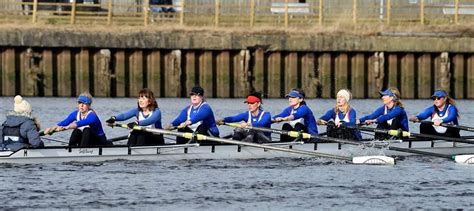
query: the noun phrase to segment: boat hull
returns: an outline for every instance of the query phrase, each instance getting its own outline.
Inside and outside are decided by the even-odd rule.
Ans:
[[[256,159],[285,157],[298,158],[310,156],[251,147],[234,145],[208,145],[188,144],[184,145],[149,146],[139,147],[116,146],[104,147],[86,147],[82,148],[60,147],[49,147],[41,149],[23,149],[13,153],[9,152],[3,152],[0,155],[0,162],[5,163],[50,163],[75,161],[80,162],[96,162],[119,159],[128,160],[176,160],[199,159]],[[346,156],[361,156],[376,155],[399,156],[409,156],[414,154],[410,153],[395,151],[367,146],[365,147],[352,145],[333,143],[295,143],[291,144],[283,143],[279,143],[274,146]],[[402,143],[392,143],[390,146],[420,150],[448,155],[467,154],[474,154],[474,145],[464,144],[457,143],[453,148],[453,143],[445,142],[418,141],[411,143],[406,142]]]

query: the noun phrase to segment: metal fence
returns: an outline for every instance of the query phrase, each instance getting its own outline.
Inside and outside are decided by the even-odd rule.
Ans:
[[[316,26],[327,26],[340,23],[345,24],[368,24],[375,23],[389,25],[421,24],[425,25],[456,24],[472,23],[474,19],[474,0],[173,0],[171,4],[165,5],[154,4],[153,0],[96,0],[92,1],[62,0],[2,0],[0,4],[0,22],[7,23],[19,23],[77,24],[130,25],[158,25],[164,23],[172,23],[187,26],[214,26],[218,27],[237,26],[305,27]]]

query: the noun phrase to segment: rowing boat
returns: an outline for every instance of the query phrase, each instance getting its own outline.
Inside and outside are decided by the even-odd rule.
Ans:
[[[130,160],[178,160],[201,159],[251,159],[280,158],[287,157],[292,158],[309,157],[308,155],[287,153],[285,152],[252,147],[228,144],[204,144],[193,143],[179,145],[173,144],[169,144],[158,146],[141,146],[131,147],[123,145],[96,147],[80,147],[52,146],[39,149],[22,149],[15,152],[5,151],[0,152],[0,162],[7,163],[50,163],[76,161],[83,162],[96,162],[119,159]],[[380,149],[380,145],[385,143],[375,142],[378,147],[371,147],[372,142],[362,146],[357,146],[346,144],[326,142],[309,143],[297,142],[286,143],[276,142],[267,145],[290,149],[310,151],[344,156],[353,155],[376,155],[399,156],[408,156],[414,154],[403,152]],[[391,141],[390,146],[409,149],[414,149],[441,154],[449,155],[470,154],[474,153],[474,145],[470,144],[463,144],[457,143],[454,147],[452,143],[440,141],[414,140],[407,142],[403,142]],[[474,157],[466,159],[469,164],[474,164]]]

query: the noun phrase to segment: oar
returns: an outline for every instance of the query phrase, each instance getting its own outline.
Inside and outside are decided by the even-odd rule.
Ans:
[[[453,160],[458,163],[470,164],[474,162],[474,155],[448,155],[430,152],[420,150],[390,146],[387,147],[388,150],[404,152],[432,156],[445,158]],[[293,137],[297,137],[300,136],[306,138],[312,138],[339,143],[357,145],[365,145],[364,143],[351,140],[347,140],[334,138],[330,137],[317,136],[306,133],[289,133],[289,131],[282,131],[288,134]],[[380,132],[396,136],[400,135],[408,137],[410,136],[410,133],[405,131],[391,130],[386,130],[374,128],[359,127],[353,126],[346,126],[349,128],[355,128],[363,130],[370,131]],[[255,130],[266,131],[270,129],[258,127],[251,127]],[[229,125],[241,127],[237,124],[232,125],[232,123],[228,123]],[[383,148],[385,147],[375,145],[374,147],[379,148]],[[394,159],[390,157],[386,158]],[[282,132],[281,130],[278,131]]]
[[[106,141],[115,142],[123,140],[128,139],[129,136],[128,135],[125,135],[121,136],[109,139]]]
[[[42,137],[42,139],[50,141],[52,141],[64,144],[69,144],[69,142],[56,139],[47,137]]]
[[[470,144],[474,144],[474,140],[468,140],[461,138],[449,137],[443,136],[439,136],[427,134],[423,134],[415,133],[399,130],[390,130],[375,128],[366,127],[352,126],[347,126],[350,128],[356,128],[360,130],[386,134],[388,134],[392,136],[401,137],[415,137],[426,138],[436,140],[443,140],[447,141],[465,143]]]
[[[310,138],[311,135],[307,133],[303,133],[299,131],[290,131],[275,129],[271,128],[255,127],[248,125],[249,126],[245,127],[247,129],[256,130],[264,132],[277,133],[275,134],[286,135],[295,138],[302,136],[301,137],[301,138],[306,139]],[[241,128],[240,124],[236,123],[225,123],[223,124],[231,127],[240,128]]]
[[[273,146],[239,141],[208,136],[203,135],[199,134],[188,133],[169,131],[161,129],[156,129],[137,126],[132,129],[162,134],[173,135],[186,138],[191,140],[194,136],[200,141],[205,141],[205,140],[223,143],[239,145],[252,147],[285,152],[303,155],[307,155],[311,156],[320,157],[350,161],[355,164],[377,164],[394,165],[395,163],[394,158],[387,159],[382,156],[374,156],[352,157],[343,156],[303,150],[284,148]],[[126,125],[117,125],[115,126],[126,127]]]
[[[431,156],[438,157],[446,158],[454,161],[458,163],[470,164],[474,164],[474,154],[464,155],[448,155],[419,150],[389,146],[388,149],[391,150],[411,153]],[[474,143],[463,139],[448,137],[441,137],[432,135],[424,134],[411,133],[406,131],[396,130],[387,130],[375,128],[363,127],[353,127],[361,130],[370,131],[387,134],[394,136],[413,137],[434,138],[432,139],[447,138],[466,141],[463,143]]]
[[[441,123],[440,126],[446,127],[459,129],[462,130],[471,131],[469,132],[474,132],[474,127],[470,127],[466,126],[457,125],[445,123]],[[428,124],[432,125],[435,123],[431,121],[421,121],[420,123],[424,124]]]

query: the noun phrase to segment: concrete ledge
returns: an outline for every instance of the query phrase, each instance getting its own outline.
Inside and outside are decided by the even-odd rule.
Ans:
[[[70,47],[115,48],[128,49],[132,48],[145,49],[196,49],[219,50],[236,50],[252,48],[263,48],[270,51],[343,51],[347,52],[359,51],[412,52],[474,52],[474,38],[470,37],[450,36],[427,36],[410,34],[406,35],[395,34],[391,35],[326,35],[287,33],[283,32],[275,33],[246,33],[203,31],[168,31],[160,32],[152,31],[124,32],[119,33],[92,31],[94,32],[79,31],[24,29],[7,29],[0,32],[0,46],[29,47]]]

